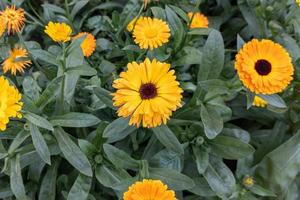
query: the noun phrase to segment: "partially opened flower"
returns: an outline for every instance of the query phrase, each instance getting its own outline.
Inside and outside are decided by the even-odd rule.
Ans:
[[[168,187],[159,180],[148,180],[144,179],[143,181],[139,181],[130,186],[127,192],[125,192],[123,196],[123,200],[176,200],[175,193],[173,190],[168,190]]]
[[[24,10],[20,8],[16,9],[17,8],[13,5],[14,6],[6,7],[6,9],[1,12],[0,13],[1,18],[5,21],[8,31],[9,34],[13,33],[20,32],[25,23],[25,15]]]
[[[170,29],[167,23],[166,22],[161,20],[161,19],[146,17],[143,17],[139,18],[135,26],[133,31],[133,35],[135,43],[139,45],[141,49],[148,49],[148,48],[152,50],[161,46],[169,41],[170,33]]]
[[[120,73],[120,78],[114,81],[113,86],[117,91],[111,95],[113,95],[114,106],[119,106],[118,115],[122,117],[130,117],[130,125],[142,126],[150,128],[158,126],[163,123],[165,124],[175,110],[181,106],[182,93],[183,91],[179,86],[179,82],[176,81],[175,71],[170,69],[170,64],[160,62],[155,60],[151,61],[147,58],[145,61],[139,64],[135,62],[130,63],[127,65],[128,71]]]
[[[84,56],[89,57],[92,55],[95,50],[96,46],[96,41],[93,35],[89,33],[85,32],[82,32],[73,37],[73,40],[75,40],[82,37],[86,36],[82,43],[81,42],[81,46]]]
[[[72,31],[71,27],[65,23],[59,23],[49,22],[47,26],[45,28],[45,33],[49,35],[52,40],[56,42],[67,42],[71,39],[71,35]]]
[[[8,58],[4,61],[2,65],[4,73],[6,73],[10,70],[11,74],[16,75],[17,72],[24,72],[24,69],[31,64],[31,62],[28,57],[28,53],[27,50],[20,47],[19,49],[18,47],[11,50]]]
[[[209,22],[207,17],[199,12],[193,13],[194,12],[189,12],[188,15],[189,19],[193,21],[190,22],[190,28],[208,28]]]
[[[253,106],[262,107],[266,107],[268,104],[269,103],[260,97],[259,96],[255,96],[252,104]]]
[[[1,38],[4,33],[6,29],[6,23],[3,17],[0,15],[0,36]]]
[[[8,123],[9,123],[9,119],[13,117],[21,118],[22,116],[20,112],[22,108],[23,103],[21,102],[20,101],[22,96],[19,92],[14,86],[10,86],[8,81],[2,76],[0,76],[0,88],[1,86],[0,95],[0,130],[3,131],[5,130]]]
[[[253,40],[245,44],[239,52],[236,57],[235,66],[240,79],[243,83],[251,92],[265,94],[272,94],[282,92],[289,84],[293,79],[294,68],[293,67],[291,58],[286,50],[280,45],[270,40],[261,40],[253,39]]]

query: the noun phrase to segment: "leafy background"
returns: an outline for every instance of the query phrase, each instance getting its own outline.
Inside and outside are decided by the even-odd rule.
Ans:
[[[51,1],[15,0],[9,1],[5,0],[0,2],[1,9],[12,3],[26,10],[27,23],[20,39],[16,36],[2,37],[0,41],[0,61],[6,58],[9,49],[15,44],[26,46],[34,63],[25,73],[17,76],[5,75],[23,92],[24,114],[23,120],[12,120],[8,129],[0,134],[0,199],[38,199],[43,200],[66,199],[71,200],[122,199],[122,195],[132,183],[143,178],[160,179],[176,192],[177,198],[189,200],[212,199],[238,199],[242,200],[263,199],[276,199],[295,200],[300,199],[300,180],[298,174],[300,170],[300,135],[299,94],[300,88],[298,70],[300,62],[300,7],[292,0],[163,0],[151,2],[146,10],[142,10],[142,2],[138,0],[95,0]],[[128,62],[144,60],[145,56],[171,63],[184,91],[184,106],[174,113],[167,125],[149,129],[130,127],[127,119],[118,118],[111,99],[112,82],[125,67]],[[235,55],[241,46],[253,38],[267,38],[282,44],[290,53],[296,70],[293,83],[280,95],[260,96],[269,102],[267,109],[251,107],[253,96],[242,85],[233,67]],[[125,30],[128,22],[139,14],[165,19],[171,28],[172,36],[168,44],[152,51],[141,50],[134,44],[131,34]],[[97,49],[91,58],[85,60],[79,47],[81,40],[71,43],[66,51],[49,39],[43,31],[48,21],[64,21],[72,27],[74,34],[83,31],[91,32],[97,39]],[[209,17],[210,24],[208,29],[188,29],[188,19],[186,12],[199,10]],[[242,179],[250,175],[256,180],[252,187],[245,186]],[[60,70],[63,62],[66,66],[66,71]]]

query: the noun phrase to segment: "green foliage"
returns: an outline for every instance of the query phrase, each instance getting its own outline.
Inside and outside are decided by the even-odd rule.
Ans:
[[[0,64],[4,61],[13,45],[27,47],[32,64],[24,73],[19,73],[15,76],[5,74],[6,78],[22,92],[23,111],[23,119],[11,119],[7,129],[0,133],[0,199],[81,200],[123,199],[123,194],[134,182],[146,179],[159,179],[176,191],[176,197],[181,200],[218,200],[264,200],[279,199],[296,200],[300,199],[300,153],[299,149],[300,137],[300,94],[299,74],[300,60],[300,7],[292,0],[151,0],[145,10],[141,0],[84,0],[47,1],[2,0],[0,4],[0,11],[12,3],[26,11],[26,25],[19,36],[7,34],[0,38]],[[126,67],[127,63],[134,61],[139,62],[147,57],[170,63],[184,92],[182,106],[171,117],[166,124],[150,129],[128,125],[130,118],[119,118],[111,93],[115,91],[112,86],[113,82]],[[258,95],[269,103],[266,108],[252,107],[254,94],[248,91],[242,84],[234,69],[234,60],[239,49],[252,38],[269,39],[281,44],[291,55],[295,71],[294,80],[282,93],[271,95]],[[142,50],[135,44],[131,33],[126,30],[127,24],[137,15],[152,16],[165,20],[171,29],[170,41],[156,50]],[[80,46],[85,37],[63,44],[53,42],[44,32],[45,25],[50,21],[58,21],[67,23],[72,27],[74,35],[80,32],[88,32],[93,34],[97,40],[95,53],[89,58],[84,57]],[[190,20],[186,13],[190,11],[200,11],[209,18],[209,28],[189,29]],[[245,184],[244,179],[249,176],[254,178],[254,185]]]

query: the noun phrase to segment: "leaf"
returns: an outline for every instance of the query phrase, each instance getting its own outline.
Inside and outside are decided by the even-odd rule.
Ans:
[[[129,123],[129,119],[119,118],[109,124],[105,129],[103,133],[103,137],[108,139],[107,142],[110,143],[111,143],[122,140],[123,139],[129,135],[131,133],[136,130],[136,127],[134,126],[130,126]]]
[[[101,122],[100,121],[98,118],[91,114],[71,112],[63,115],[57,116],[52,117],[50,121],[53,126],[72,127],[88,127],[96,125]]]
[[[126,171],[124,170],[118,170],[114,168],[103,165],[98,165],[95,171],[95,173],[96,177],[99,182],[106,187],[111,187],[116,184],[121,182],[121,181],[130,177]]]
[[[56,187],[57,173],[57,169],[59,165],[59,161],[57,160],[49,167],[48,167],[47,171],[41,183],[41,186],[39,192],[38,199],[53,200],[57,199],[56,198]]]
[[[46,119],[40,116],[33,113],[27,112],[23,115],[29,122],[30,122],[35,125],[48,130],[53,131],[54,131],[54,129],[51,123]]]
[[[165,149],[163,149],[153,156],[150,161],[150,165],[153,166],[160,168],[167,168],[175,170],[179,172],[182,171],[183,167],[183,164],[184,160],[183,156],[180,156],[176,153],[172,151]]]
[[[268,102],[268,104],[277,108],[283,109],[287,109],[287,107],[283,99],[278,95],[277,94],[269,95],[258,94],[258,96],[262,98],[266,101]]]
[[[52,64],[56,66],[60,66],[61,64],[55,55],[52,54],[47,51],[40,49],[33,49],[35,50],[31,50],[30,52],[33,56],[34,57],[47,63]]]
[[[212,190],[205,179],[206,178],[200,177],[195,177],[197,178],[193,178],[193,180],[195,184],[196,185],[192,188],[187,190],[189,190],[191,192],[200,196],[204,196],[207,197],[211,196],[215,196],[215,192],[213,191]]]
[[[275,194],[271,191],[264,188],[256,184],[254,184],[254,185],[248,188],[251,192],[260,196],[265,196],[276,197],[276,194]]]
[[[73,8],[71,12],[71,18],[74,19],[76,15],[85,5],[89,3],[89,0],[79,0],[81,1],[77,1]]]
[[[210,158],[210,161],[208,166],[204,174],[203,175],[213,191],[220,197],[226,199],[226,197],[231,195],[234,191],[236,182],[234,176],[231,171],[221,160],[214,158]]]
[[[85,176],[81,174],[79,174],[70,191],[68,195],[67,200],[83,200],[87,199],[92,183],[92,178],[90,177]]]
[[[10,186],[13,193],[16,197],[17,199],[28,200],[28,198],[26,195],[25,189],[21,173],[20,160],[20,156],[18,153],[16,156],[10,159]]]
[[[119,168],[130,169],[138,169],[139,167],[139,161],[136,160],[130,157],[128,154],[121,150],[109,144],[104,144],[103,147],[103,149],[108,158],[115,166]]]
[[[205,134],[208,137],[206,138],[212,139],[214,138],[222,131],[223,127],[223,121],[219,114],[213,109],[209,107],[207,109],[202,103],[201,105],[201,111],[200,113],[202,122],[203,122]]]
[[[164,125],[157,127],[152,129],[152,130],[157,138],[166,148],[171,150],[177,153],[182,154],[184,153],[184,150],[182,146],[175,135],[174,134],[166,125]]]
[[[66,73],[70,75],[87,76],[92,76],[97,75],[97,70],[87,65],[80,65],[80,66],[69,68],[67,69],[65,73]]]
[[[230,159],[235,160],[246,157],[254,153],[255,149],[250,145],[236,138],[227,136],[219,135],[214,139],[209,142],[211,146],[212,152],[221,157],[226,159]]]
[[[195,158],[196,163],[198,172],[200,173],[198,174],[203,174],[208,166],[209,162],[209,153],[207,149],[203,147],[199,146],[201,147],[193,146],[193,151]]]
[[[223,68],[225,56],[225,52],[223,39],[221,33],[213,29],[209,35],[202,52],[202,58],[200,66],[198,73],[198,79],[197,77],[198,82],[200,81],[204,81],[210,79],[218,79]]]
[[[93,174],[90,163],[85,155],[76,144],[72,141],[67,133],[61,128],[55,128],[54,133],[54,135],[63,154],[66,160],[84,175],[91,177]]]
[[[40,132],[38,128],[38,127],[31,123],[29,123],[29,126],[32,139],[33,143],[34,146],[37,152],[43,161],[44,161],[48,164],[51,165],[50,151],[49,150],[46,142],[45,141],[43,136]]]
[[[105,105],[114,110],[115,110],[117,109],[113,106],[112,97],[109,91],[106,90],[102,88],[98,87],[94,88],[94,90],[95,95],[105,104]]]
[[[89,157],[87,158],[92,158],[92,156],[94,156],[97,152],[98,151],[96,147],[93,144],[86,140],[80,139],[78,139],[78,143],[80,148],[85,154],[87,156]]]
[[[8,154],[11,154],[15,152],[24,141],[28,138],[30,134],[27,131],[21,130],[14,139],[10,145],[8,150]]]
[[[192,179],[187,176],[176,171],[171,169],[161,168],[150,168],[149,170],[150,178],[156,180],[160,180],[167,185],[168,185],[168,187],[174,190],[184,190],[189,189],[194,187],[195,185]]]

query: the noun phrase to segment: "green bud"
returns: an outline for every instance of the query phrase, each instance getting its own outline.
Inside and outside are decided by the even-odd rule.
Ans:
[[[101,155],[97,155],[94,157],[94,161],[98,164],[99,164],[103,161],[103,157]]]

